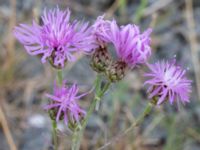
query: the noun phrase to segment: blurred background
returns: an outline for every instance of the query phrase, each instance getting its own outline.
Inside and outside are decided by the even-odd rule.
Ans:
[[[12,31],[14,26],[21,23],[31,24],[33,18],[39,21],[44,8],[54,8],[58,6],[63,9],[70,8],[72,12],[72,18],[88,20],[93,23],[97,16],[106,14],[106,18],[110,19],[115,18],[119,24],[133,23],[139,25],[142,31],[149,27],[153,27],[152,40],[152,56],[149,62],[153,63],[157,60],[176,58],[178,63],[188,70],[187,75],[193,82],[193,92],[191,96],[191,103],[179,109],[166,103],[165,105],[155,108],[152,112],[139,127],[114,141],[113,139],[120,134],[131,125],[147,104],[148,100],[146,90],[143,86],[144,78],[142,76],[146,69],[145,67],[137,68],[127,74],[124,80],[118,83],[114,84],[110,90],[103,99],[99,111],[94,113],[91,118],[85,132],[81,147],[82,150],[94,150],[98,149],[117,150],[200,150],[200,66],[199,62],[200,24],[200,0],[109,0],[8,0],[0,0],[0,150],[44,150],[51,149],[51,124],[47,114],[42,108],[48,101],[44,97],[44,92],[52,92],[52,86],[55,76],[55,70],[52,70],[50,64],[43,65],[36,56],[29,56],[21,44],[15,40]],[[79,55],[77,62],[68,65],[64,71],[65,77],[69,82],[77,82],[80,86],[82,91],[84,92],[91,88],[96,75],[89,66],[89,57]],[[70,133],[61,122],[58,127],[60,150],[70,149]],[[90,94],[81,101],[81,105],[87,109],[94,95]]]

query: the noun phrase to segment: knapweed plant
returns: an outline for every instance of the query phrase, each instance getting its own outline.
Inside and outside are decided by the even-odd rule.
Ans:
[[[42,21],[40,25],[33,21],[32,25],[21,24],[14,28],[14,35],[24,46],[29,55],[38,55],[41,59],[42,63],[49,63],[57,72],[57,78],[54,83],[53,94],[46,94],[46,98],[50,101],[44,108],[52,121],[52,136],[54,148],[56,150],[58,149],[57,133],[56,130],[58,122],[63,121],[68,129],[72,130],[72,150],[77,150],[79,149],[84,130],[88,123],[89,118],[94,111],[99,109],[99,103],[104,95],[109,89],[111,85],[123,79],[127,72],[139,66],[144,65],[149,68],[149,72],[144,74],[147,79],[143,84],[148,87],[147,92],[149,96],[149,103],[146,108],[137,121],[132,124],[137,125],[141,123],[146,115],[150,113],[153,106],[161,105],[168,100],[170,104],[179,103],[185,103],[189,102],[189,96],[191,92],[191,81],[186,78],[186,71],[176,64],[176,60],[169,61],[165,60],[159,61],[154,64],[149,64],[148,59],[151,55],[151,40],[150,35],[153,30],[149,28],[142,33],[137,25],[131,24],[123,25],[119,26],[114,19],[112,20],[105,20],[103,16],[99,16],[92,25],[87,22],[70,19],[70,9],[63,11],[58,8],[51,10],[45,10],[41,17]],[[75,53],[82,53],[91,56],[90,67],[97,72],[93,90],[80,94],[78,84],[72,84],[71,86],[67,86],[67,80],[62,77],[64,67],[71,62],[76,60]],[[85,110],[78,104],[80,99],[92,91],[95,92],[94,98],[89,106],[88,110]],[[113,57],[108,49],[108,45],[113,45],[117,58]]]

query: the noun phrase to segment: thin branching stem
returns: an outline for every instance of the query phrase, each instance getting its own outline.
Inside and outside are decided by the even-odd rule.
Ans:
[[[52,122],[52,132],[53,144],[54,150],[58,150],[58,145],[57,134],[56,130],[57,128],[57,124],[55,120],[51,120]]]
[[[152,105],[151,101],[145,108],[144,110],[135,122],[128,128],[120,134],[119,135],[115,137],[107,143],[98,149],[98,150],[102,150],[114,143],[130,132],[132,132],[132,130],[142,123],[146,117],[147,116],[149,115],[154,105],[153,103]]]
[[[96,106],[101,99],[104,95],[105,93],[109,88],[111,84],[111,82],[107,82],[101,90],[101,77],[99,76],[97,76],[97,79],[95,81],[95,87],[96,91],[95,96],[90,106],[86,116],[84,120],[83,121],[81,129],[78,129],[74,131],[73,138],[72,150],[79,150],[81,141],[83,136],[84,131],[88,123],[90,117],[94,111]]]
[[[52,119],[51,122],[52,120],[52,138],[53,142],[54,150],[58,150],[58,139],[56,129],[57,131],[57,125],[56,121]],[[62,70],[57,70],[57,77],[56,75],[57,80],[57,84],[60,86],[62,86],[63,79]]]

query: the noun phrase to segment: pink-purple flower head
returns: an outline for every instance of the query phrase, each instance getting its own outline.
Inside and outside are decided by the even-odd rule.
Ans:
[[[54,91],[53,95],[49,94],[46,94],[47,97],[52,100],[52,103],[44,107],[47,110],[57,110],[56,119],[57,123],[62,117],[64,117],[64,121],[67,126],[69,121],[71,122],[69,123],[79,123],[81,118],[83,118],[85,115],[86,113],[83,109],[82,110],[78,104],[78,100],[82,98],[84,96],[88,94],[89,93],[85,93],[77,96],[79,89],[77,85],[78,84],[74,84],[70,87],[67,87],[65,82],[64,81],[61,87],[55,84],[54,87]]]
[[[34,20],[32,25],[21,24],[13,30],[16,37],[24,46],[27,51],[30,55],[42,55],[42,60],[41,58],[42,63],[45,63],[47,59],[51,58],[54,65],[60,67],[64,67],[64,64],[68,61],[72,61],[75,59],[73,55],[74,52],[84,52],[89,53],[95,46],[93,42],[93,36],[91,36],[91,29],[88,25],[88,23],[81,23],[77,21],[70,22],[70,10],[62,11],[59,8],[47,11],[45,10],[42,17],[42,25],[38,25]]]
[[[150,70],[150,72],[145,74],[145,76],[150,78],[144,83],[149,85],[148,91],[150,99],[156,97],[158,98],[157,102],[157,106],[168,100],[170,104],[182,102],[184,104],[188,102],[189,102],[189,96],[191,92],[191,83],[192,81],[187,79],[185,73],[187,72],[184,70],[179,66],[177,66],[175,61],[170,62],[166,61],[162,61],[154,64],[150,64],[148,65]]]
[[[150,35],[151,31],[152,33],[152,29],[147,29],[144,33],[140,33],[139,27],[135,25],[129,24],[125,26],[118,27],[115,20],[113,20],[111,24],[111,28],[110,39],[112,43],[113,43],[116,50],[118,56],[120,60],[124,62],[131,68],[138,64],[140,64],[145,63],[150,56],[151,55],[150,40],[151,42]]]
[[[110,31],[110,27],[111,21],[107,20],[104,20],[104,14],[103,16],[99,16],[95,22],[92,27],[94,39],[96,40],[96,44],[102,47],[103,47],[108,43],[110,42],[110,36],[109,38]]]

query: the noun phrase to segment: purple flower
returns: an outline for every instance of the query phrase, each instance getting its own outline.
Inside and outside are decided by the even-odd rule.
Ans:
[[[71,87],[67,87],[65,83],[64,81],[61,87],[60,87],[55,84],[54,88],[54,92],[53,95],[49,94],[47,94],[45,95],[53,101],[54,102],[44,107],[47,110],[55,109],[57,110],[56,121],[58,122],[62,116],[64,117],[64,121],[67,126],[69,121],[70,121],[73,123],[79,122],[79,121],[86,113],[84,110],[79,107],[78,102],[79,99],[88,94],[89,93],[80,94],[82,95],[77,96],[79,89],[77,85],[75,84],[74,83]]]
[[[152,31],[152,29],[148,29],[143,33],[141,34],[138,26],[129,24],[125,26],[118,27],[115,20],[113,20],[111,24],[111,28],[110,39],[114,45],[115,48],[118,56],[120,60],[126,63],[131,68],[138,64],[145,63],[151,54],[150,41],[150,34]]]
[[[45,63],[47,59],[51,59],[54,65],[60,67],[64,67],[64,64],[68,61],[72,61],[75,59],[73,55],[74,52],[81,52],[90,53],[95,47],[93,41],[93,37],[91,34],[91,29],[88,25],[88,23],[81,23],[75,20],[70,24],[70,10],[62,11],[58,8],[48,11],[44,11],[42,18],[42,25],[38,25],[34,20],[32,25],[21,24],[17,27],[15,27],[14,32],[15,37],[22,43],[27,51],[31,55],[41,55],[42,57],[41,62]]]
[[[185,75],[186,71],[184,70],[179,66],[175,65],[175,61],[170,62],[166,61],[162,61],[156,63],[152,65],[148,65],[151,72],[145,74],[145,76],[150,78],[144,83],[149,85],[148,91],[146,91],[150,94],[149,97],[150,99],[154,97],[158,97],[157,105],[159,105],[165,101],[167,100],[172,104],[175,102],[179,103],[180,101],[184,104],[189,101],[189,96],[191,92],[191,83],[192,81],[187,79]]]
[[[150,40],[151,42],[150,35],[153,29],[147,29],[144,33],[140,33],[139,27],[138,26],[129,24],[125,26],[118,26],[115,20],[111,21],[107,20],[104,20],[104,16],[99,16],[96,21],[92,27],[93,31],[93,34],[97,44],[101,47],[105,47],[107,43],[112,43],[114,46],[118,57],[120,62],[124,62],[131,68],[132,68],[136,65],[140,64],[145,63],[150,56],[151,55]]]
[[[96,44],[103,47],[108,43],[110,42],[110,36],[109,38],[110,31],[110,27],[111,21],[107,20],[104,20],[104,14],[103,16],[99,16],[93,25],[92,28],[93,31],[92,31],[95,41],[96,39]]]

